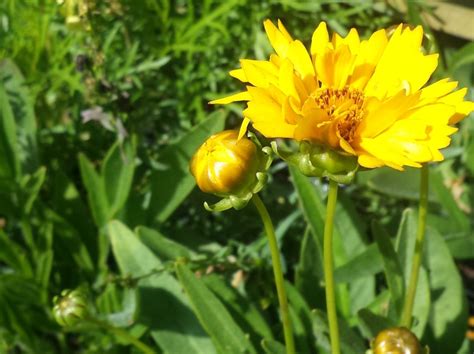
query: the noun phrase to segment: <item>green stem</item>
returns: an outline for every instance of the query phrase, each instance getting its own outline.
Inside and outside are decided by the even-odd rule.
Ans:
[[[427,165],[425,163],[421,170],[419,204],[418,223],[414,254],[409,283],[406,293],[404,304],[400,321],[400,325],[410,329],[412,322],[412,314],[416,292],[418,282],[419,272],[422,260],[423,247],[425,235],[428,198],[429,176],[429,170]]]
[[[284,286],[284,281],[281,264],[279,251],[276,237],[273,225],[269,214],[260,197],[256,194],[251,198],[262,220],[267,236],[272,259],[273,269],[279,302],[284,333],[287,354],[295,354],[295,348],[290,318],[287,298]]]
[[[135,337],[125,330],[121,328],[115,327],[111,325],[106,322],[90,317],[85,320],[96,325],[102,328],[116,336],[131,344],[141,351],[145,354],[156,354],[156,352],[150,347]]]
[[[337,318],[335,293],[334,276],[334,267],[333,254],[332,239],[334,219],[337,198],[338,186],[337,182],[330,180],[329,185],[329,190],[326,213],[324,232],[324,246],[323,250],[324,256],[324,264],[325,286],[327,313],[329,326],[331,346],[331,354],[340,354],[339,333]]]

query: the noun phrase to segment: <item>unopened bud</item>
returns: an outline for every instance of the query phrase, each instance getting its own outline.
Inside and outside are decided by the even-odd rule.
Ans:
[[[372,342],[372,354],[428,354],[428,348],[422,348],[422,347],[417,337],[409,329],[402,327],[396,327],[382,330]]]
[[[305,141],[301,141],[299,147],[299,151],[287,151],[278,147],[277,143],[272,141],[272,147],[276,154],[286,161],[294,165],[305,175],[311,177],[326,177],[338,183],[347,184],[352,181],[358,168],[357,157],[338,151],[326,146],[312,143]]]
[[[212,206],[205,204],[206,208],[213,211],[221,211],[231,208],[240,209],[244,207],[252,197],[256,193],[264,186],[267,176],[266,172],[271,162],[270,155],[272,151],[268,148],[262,148],[256,138],[250,139],[246,137],[238,139],[238,130],[227,130],[216,134],[207,139],[195,153],[190,164],[190,169],[199,188],[203,191],[224,198],[219,202]]]
[[[55,296],[53,300],[54,305],[53,310],[53,315],[58,324],[62,326],[72,326],[76,324],[86,317],[87,313],[87,300],[84,292],[78,289],[73,290],[63,290],[59,296]]]

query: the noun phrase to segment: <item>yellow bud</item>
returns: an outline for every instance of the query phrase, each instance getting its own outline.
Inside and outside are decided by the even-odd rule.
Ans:
[[[198,150],[192,159],[190,168],[198,186],[203,192],[215,194],[221,196],[226,196],[232,194],[237,194],[255,179],[255,175],[257,171],[259,158],[255,144],[250,139],[244,138],[238,140],[238,132],[234,130],[226,130],[210,137]]]
[[[403,327],[396,327],[383,330],[377,335],[372,344],[373,352],[375,354],[421,354],[424,352],[416,336],[409,330]]]
[[[226,199],[215,205],[218,207],[214,209],[206,204],[206,208],[214,210],[223,210],[233,207],[237,209],[244,207],[254,194],[262,188],[266,180],[266,172],[271,161],[269,148],[261,148],[258,142],[245,137],[238,139],[238,130],[227,130],[216,134],[207,139],[195,153],[190,164],[190,170],[194,177],[199,188],[204,192],[210,193]]]

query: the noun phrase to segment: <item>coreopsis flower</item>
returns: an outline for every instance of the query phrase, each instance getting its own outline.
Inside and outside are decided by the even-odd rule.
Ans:
[[[368,40],[361,40],[356,30],[352,28],[344,38],[335,33],[330,40],[325,22],[320,23],[313,34],[310,50],[306,49],[301,41],[293,39],[279,20],[277,27],[268,19],[264,25],[269,40],[275,51],[267,61],[241,59],[241,69],[231,71],[230,75],[247,84],[246,91],[210,102],[214,104],[226,104],[237,101],[247,101],[241,132],[245,131],[249,123],[260,133],[269,138],[287,138],[323,146],[356,158],[359,165],[368,168],[387,166],[400,170],[405,166],[421,167],[423,163],[444,160],[440,150],[450,144],[450,137],[457,129],[453,126],[473,110],[473,103],[464,101],[466,89],[455,90],[458,83],[446,79],[425,86],[438,64],[438,54],[424,54],[421,46],[423,35],[422,27],[410,28],[401,24],[391,33],[383,29],[373,33]]]
[[[199,148],[194,155],[190,164],[190,170],[195,179],[198,186],[203,192],[209,193],[224,198],[213,206],[204,203],[207,210],[214,211],[221,211],[231,208],[240,209],[246,206],[254,194],[261,190],[266,182],[267,176],[266,172],[271,163],[270,148],[263,148],[255,138],[251,139],[246,137],[238,138],[238,130],[227,130],[216,134],[207,139]]]

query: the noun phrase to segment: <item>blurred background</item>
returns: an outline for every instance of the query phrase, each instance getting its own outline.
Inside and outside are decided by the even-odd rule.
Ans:
[[[96,315],[116,326],[126,328],[161,352],[174,354],[152,333],[166,309],[155,304],[161,300],[136,295],[137,280],[127,276],[128,271],[104,226],[112,219],[119,220],[131,230],[144,225],[159,236],[135,231],[141,242],[165,263],[185,254],[195,256],[194,271],[217,275],[208,285],[229,308],[237,299],[225,292],[224,284],[252,302],[265,319],[269,332],[281,340],[269,257],[262,228],[253,208],[216,214],[207,213],[201,205],[212,198],[195,189],[187,165],[190,156],[207,136],[226,127],[237,127],[241,121],[243,105],[235,104],[223,108],[208,105],[208,101],[242,89],[238,82],[227,75],[242,58],[266,59],[272,51],[261,24],[266,19],[281,19],[290,33],[307,45],[318,22],[326,21],[330,29],[344,35],[355,26],[363,39],[376,30],[401,24],[424,25],[426,51],[440,53],[439,67],[432,79],[450,77],[469,89],[467,98],[474,99],[474,4],[470,1],[391,1],[215,0],[0,0],[0,8],[0,282],[0,353],[130,353],[134,350],[110,334],[87,325],[79,331],[64,331],[51,317],[52,297],[67,288],[85,287]],[[446,160],[431,170],[429,223],[443,239],[443,251],[438,254],[440,266],[449,261],[453,272],[430,280],[432,292],[440,284],[453,281],[452,292],[431,293],[431,309],[425,309],[422,337],[431,343],[447,342],[432,353],[470,353],[466,334],[468,300],[473,314],[474,282],[474,122],[471,117],[462,121],[450,147],[443,151]],[[357,182],[341,191],[340,233],[359,242],[358,249],[340,239],[341,253],[336,266],[371,277],[370,293],[350,291],[350,306],[341,305],[341,315],[357,328],[357,311],[375,301],[386,285],[379,268],[359,262],[374,238],[371,220],[378,220],[390,236],[400,235],[417,207],[418,171],[410,169],[403,173],[383,169],[358,174]],[[321,307],[323,300],[313,301],[308,293],[320,291],[318,264],[313,264],[311,240],[301,196],[284,163],[276,161],[271,170],[271,181],[261,195],[271,209],[283,253],[287,279],[296,286],[309,308]],[[326,191],[325,181],[311,181],[315,200],[323,205]],[[318,347],[313,343],[299,344],[301,353],[313,353]],[[453,307],[461,312],[456,318],[449,317]],[[425,265],[428,271],[436,268],[436,262]]]

